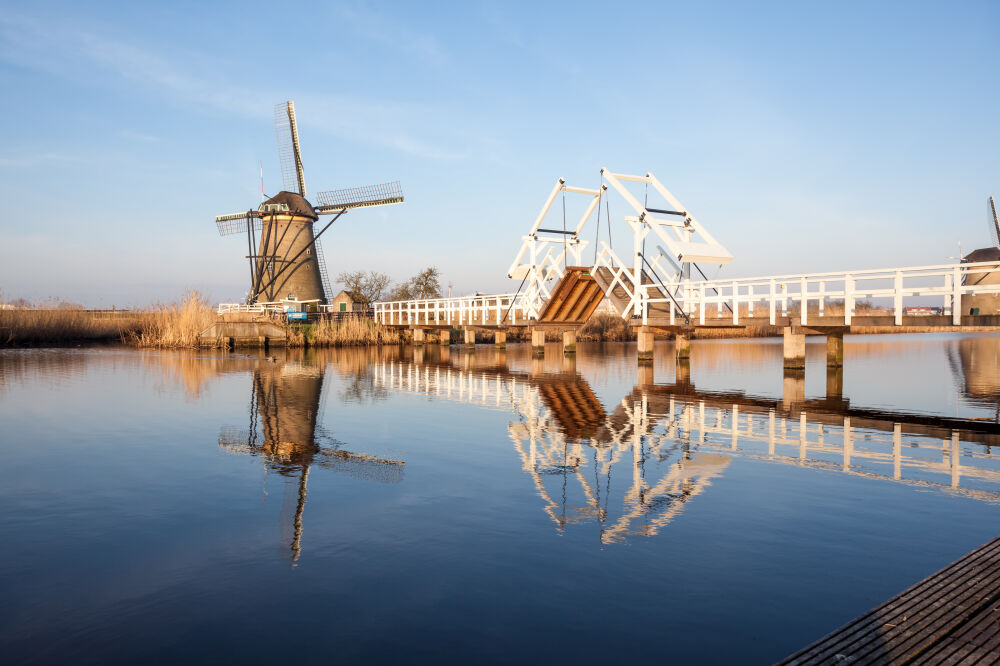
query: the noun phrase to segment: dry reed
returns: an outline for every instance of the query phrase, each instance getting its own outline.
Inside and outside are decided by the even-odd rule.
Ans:
[[[199,347],[198,334],[216,321],[216,315],[210,303],[195,290],[185,294],[181,301],[173,304],[154,306],[141,312],[141,323],[137,330],[131,330],[122,334],[122,341],[141,347]]]
[[[318,347],[329,346],[367,346],[400,344],[403,340],[403,336],[398,330],[387,327],[368,319],[348,319],[341,322],[322,321],[305,326],[289,326],[287,344],[291,347],[314,346]]]
[[[50,309],[13,308],[0,310],[0,346],[48,345],[87,342],[115,341],[138,330],[142,322],[142,315],[124,314],[112,317],[104,313],[95,313],[80,309]]]

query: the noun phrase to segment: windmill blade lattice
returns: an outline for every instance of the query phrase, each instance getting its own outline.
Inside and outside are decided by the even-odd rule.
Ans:
[[[275,106],[274,112],[280,167],[282,175],[283,188],[290,192],[296,192],[304,197],[306,193],[299,140],[293,101],[287,101]]]
[[[323,213],[354,208],[371,207],[397,204],[405,201],[399,181],[393,181],[387,183],[326,191],[317,193],[316,198],[320,205],[316,209],[318,213]]]
[[[995,247],[1000,247],[1000,218],[997,213],[996,206],[993,196],[990,196],[988,202],[990,217],[990,229],[993,241]]]
[[[259,212],[249,211],[248,212],[216,216],[216,223],[220,236],[226,236],[247,233],[248,228],[252,228],[254,232],[259,232],[262,227],[262,218]]]

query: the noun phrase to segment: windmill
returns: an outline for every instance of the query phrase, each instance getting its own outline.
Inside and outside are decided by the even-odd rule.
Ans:
[[[249,425],[247,429],[225,428],[219,433],[218,444],[224,451],[261,457],[267,468],[285,479],[282,513],[283,540],[287,542],[293,566],[302,552],[303,522],[310,471],[314,467],[345,474],[359,480],[393,484],[403,482],[405,462],[346,450],[347,445],[332,437],[318,421],[323,409],[324,400],[330,389],[324,386],[324,365],[286,361],[279,363],[258,363],[251,373],[252,383],[249,405]]]
[[[288,101],[274,106],[280,165],[284,190],[264,200],[256,210],[217,216],[216,223],[221,236],[247,234],[250,281],[247,303],[272,302],[286,298],[301,301],[324,301],[332,295],[322,252],[317,240],[347,210],[403,203],[403,195],[398,181],[366,186],[319,192],[315,195],[319,206],[313,206],[307,199],[301,152],[293,101]],[[334,216],[317,233],[314,226],[325,214]]]
[[[962,263],[1000,262],[1000,219],[997,214],[995,199],[991,196],[987,200],[988,216],[988,222],[993,246],[976,249],[962,258]],[[966,295],[962,300],[962,304],[965,314],[984,315],[991,315],[1000,314],[1000,290],[996,293],[981,293]],[[1000,285],[1000,268],[987,267],[987,271],[980,269],[975,273],[968,274],[963,277],[963,285],[978,285],[982,287],[989,285]]]

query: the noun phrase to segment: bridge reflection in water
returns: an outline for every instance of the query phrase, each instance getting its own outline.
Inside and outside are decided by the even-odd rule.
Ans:
[[[566,359],[560,372],[546,372],[544,360],[534,359],[530,371],[510,369],[503,351],[488,357],[417,350],[413,361],[381,360],[373,363],[374,385],[386,390],[406,391],[513,412],[516,416],[507,429],[523,470],[530,476],[547,515],[559,531],[577,523],[597,523],[602,543],[620,542],[631,536],[652,536],[671,523],[690,500],[706,492],[736,457],[841,473],[959,495],[990,503],[1000,503],[1000,461],[991,449],[1000,443],[998,424],[925,415],[855,408],[842,397],[837,376],[828,381],[829,396],[823,399],[805,400],[801,374],[787,376],[781,401],[734,392],[699,391],[682,372],[674,384],[651,384],[640,374],[638,384],[610,410],[604,407],[586,380],[576,372],[574,359]],[[969,380],[973,373],[965,373],[964,391],[984,393],[984,384]],[[619,491],[613,480],[628,486]]]
[[[321,366],[301,360],[277,362],[237,360],[224,369],[240,372],[249,371],[252,381],[247,428],[224,428],[219,436],[219,446],[231,452],[260,456],[269,469],[289,479],[298,479],[295,485],[286,483],[282,523],[293,563],[298,561],[302,549],[303,519],[307,496],[310,468],[314,466],[348,474],[355,478],[386,483],[399,483],[403,477],[404,462],[348,451],[343,443],[333,438],[317,421],[322,405],[324,372]]]

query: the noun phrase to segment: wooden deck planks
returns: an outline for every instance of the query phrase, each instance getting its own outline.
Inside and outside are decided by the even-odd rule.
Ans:
[[[975,550],[829,635],[785,659],[782,664],[822,664],[849,661],[857,663],[994,663],[1000,660],[1000,537]]]
[[[583,324],[594,312],[603,298],[603,291],[595,281],[588,267],[571,267],[566,268],[566,273],[555,287],[551,296],[539,315],[538,324]]]

